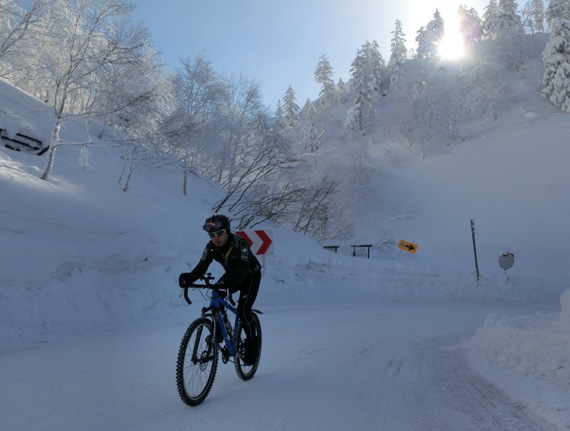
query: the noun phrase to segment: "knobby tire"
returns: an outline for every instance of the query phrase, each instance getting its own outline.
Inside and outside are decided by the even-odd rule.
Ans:
[[[212,387],[216,374],[218,362],[218,346],[215,340],[213,323],[210,319],[202,317],[197,319],[191,323],[184,335],[181,342],[178,354],[176,369],[176,378],[178,391],[181,399],[184,403],[190,406],[195,406],[203,402],[208,395]]]
[[[234,362],[237,375],[243,380],[246,381],[254,377],[259,365],[262,347],[262,336],[260,320],[256,313],[252,313],[254,321],[255,331],[258,342],[258,349],[256,353],[256,358],[253,364],[249,365],[246,365],[243,360],[243,343],[245,339],[245,332],[242,327],[241,322],[238,325],[237,331],[239,343],[238,346],[238,354],[236,357]]]

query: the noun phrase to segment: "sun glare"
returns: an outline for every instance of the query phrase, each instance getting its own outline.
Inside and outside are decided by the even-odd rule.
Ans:
[[[465,53],[463,38],[459,30],[459,24],[457,18],[457,13],[446,13],[444,17],[445,23],[445,37],[441,40],[439,48],[439,53],[443,59],[450,60],[456,60],[462,57]]]
[[[461,58],[465,52],[463,42],[461,35],[457,33],[458,34],[446,34],[442,41],[440,43],[439,49],[439,53],[443,59],[451,60],[455,60]]]

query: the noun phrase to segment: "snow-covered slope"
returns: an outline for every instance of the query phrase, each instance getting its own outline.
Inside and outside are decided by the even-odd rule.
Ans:
[[[464,341],[475,366],[553,423],[569,426],[569,300],[559,298],[569,286],[570,230],[565,226],[570,218],[570,195],[566,165],[570,157],[567,139],[570,123],[566,115],[556,114],[538,98],[533,103],[504,110],[491,125],[481,122],[478,136],[424,159],[405,148],[386,143],[370,145],[370,158],[378,170],[362,208],[376,208],[353,221],[363,227],[352,241],[376,243],[382,238],[417,242],[418,254],[412,255],[393,247],[374,252],[371,259],[350,257],[350,241],[343,242],[337,254],[327,251],[316,241],[272,225],[275,254],[263,258],[264,277],[258,305],[283,310],[296,306],[396,303],[460,303],[529,307],[530,315],[525,318],[490,316],[472,338]],[[188,196],[182,196],[182,178],[174,168],[152,170],[141,168],[135,172],[129,191],[123,192],[118,182],[123,163],[112,149],[91,148],[89,166],[80,163],[81,149],[69,145],[59,149],[50,181],[39,180],[45,159],[0,148],[0,332],[3,353],[22,345],[61,340],[69,336],[150,324],[174,318],[183,308],[176,276],[197,260],[207,239],[200,228],[221,190],[202,179],[192,177]],[[480,280],[475,279],[470,220],[475,220]],[[496,261],[505,250],[515,254],[515,265],[505,274]],[[539,401],[546,390],[557,395],[553,407]],[[533,314],[533,310],[555,310],[549,313]]]

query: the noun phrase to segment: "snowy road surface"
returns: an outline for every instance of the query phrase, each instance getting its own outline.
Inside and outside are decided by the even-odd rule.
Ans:
[[[471,369],[464,357],[462,341],[471,335],[493,309],[479,306],[387,304],[378,306],[272,309],[263,314],[264,349],[258,375],[247,383],[238,379],[232,364],[220,365],[214,386],[205,403],[192,409],[178,399],[174,375],[178,345],[189,319],[196,316],[197,307],[185,318],[177,317],[167,324],[70,341],[0,351],[2,401],[0,405],[0,427],[3,431],[96,430],[170,430],[226,429],[251,430],[450,430],[548,430],[553,429],[529,413],[522,404],[506,395]],[[503,310],[502,314],[518,314],[527,310]]]

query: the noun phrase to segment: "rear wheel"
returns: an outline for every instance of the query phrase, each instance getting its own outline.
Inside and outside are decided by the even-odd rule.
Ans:
[[[250,380],[255,374],[259,364],[262,347],[262,335],[260,321],[258,316],[256,313],[252,313],[254,322],[254,330],[257,343],[257,347],[253,362],[248,362],[244,361],[245,351],[245,342],[246,336],[240,321],[238,324],[237,332],[237,354],[235,360],[235,366],[237,374],[242,380]]]
[[[210,319],[204,318],[200,318],[191,323],[183,337],[180,346],[178,354],[176,370],[176,378],[178,390],[181,400],[186,404],[192,406],[198,405],[204,401],[212,387],[216,375],[218,360],[218,346],[213,335],[213,323]]]

